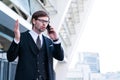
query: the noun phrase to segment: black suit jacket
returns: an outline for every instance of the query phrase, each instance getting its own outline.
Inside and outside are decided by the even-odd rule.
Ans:
[[[36,61],[37,63],[36,59],[38,51],[39,51],[34,41],[29,33],[29,31],[25,31],[27,32],[21,33],[20,43],[18,44],[17,45],[14,41],[12,42],[10,47],[7,52],[7,58],[9,62],[15,61],[14,60],[18,57],[18,62],[16,71],[15,80],[33,80],[35,79],[36,69],[37,68],[36,63],[37,65]],[[63,48],[62,50],[61,44],[55,44],[48,38],[44,36],[43,37],[45,41],[46,46],[47,50],[46,48],[47,56],[45,56],[49,59],[47,59],[48,61],[48,66],[49,80],[55,80],[55,77],[53,67],[53,58],[57,58],[55,59],[62,61],[64,57]]]

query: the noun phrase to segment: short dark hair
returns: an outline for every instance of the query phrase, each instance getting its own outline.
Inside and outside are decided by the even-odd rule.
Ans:
[[[49,16],[47,12],[40,10],[35,12],[34,12],[32,16],[31,21],[32,25],[33,25],[32,21],[33,19],[37,20],[39,16],[40,17],[48,17],[49,19]]]

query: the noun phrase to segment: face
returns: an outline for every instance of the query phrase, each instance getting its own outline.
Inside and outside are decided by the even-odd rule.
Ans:
[[[33,30],[39,34],[40,34],[40,33],[45,31],[47,26],[49,23],[49,18],[47,17],[38,17],[38,19],[37,20],[33,19],[33,25],[34,23]]]

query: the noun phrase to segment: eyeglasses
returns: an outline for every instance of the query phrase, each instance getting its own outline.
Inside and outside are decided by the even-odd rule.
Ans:
[[[36,19],[39,21],[43,23],[49,24],[47,23],[51,22],[46,20],[40,19]]]

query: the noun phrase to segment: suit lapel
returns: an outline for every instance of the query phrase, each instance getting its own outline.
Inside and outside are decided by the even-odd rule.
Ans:
[[[49,44],[47,38],[43,36],[43,40],[44,39],[47,51],[48,54],[49,52]]]
[[[30,50],[32,50],[32,51],[36,56],[39,51],[39,48],[38,50],[37,46],[32,37],[29,33],[29,31],[27,33],[27,37],[28,45],[30,48]],[[50,54],[50,49],[51,45],[48,39],[43,35],[43,38],[45,42],[47,53],[48,57],[50,55],[49,52]]]
[[[28,36],[27,40],[28,38],[27,42],[28,40],[28,45],[30,48],[31,51],[32,49],[33,54],[37,55],[36,54],[40,51],[39,50],[36,45],[36,44],[33,39],[31,35],[30,35],[28,31],[27,36]]]
[[[47,55],[48,59],[49,59],[51,55],[50,56],[51,52],[50,54],[51,51],[50,51],[52,47],[51,44],[50,40],[48,40],[44,35],[43,38],[45,42]]]

